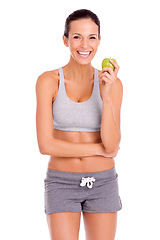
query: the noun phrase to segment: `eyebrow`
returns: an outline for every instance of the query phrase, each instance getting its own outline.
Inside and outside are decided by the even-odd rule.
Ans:
[[[71,35],[77,35],[81,36],[82,35],[78,33],[74,33]],[[96,34],[91,34],[88,36],[94,36],[92,35],[97,36],[97,34]]]

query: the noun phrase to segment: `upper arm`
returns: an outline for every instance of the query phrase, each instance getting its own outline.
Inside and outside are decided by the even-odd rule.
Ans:
[[[36,98],[37,102],[36,111],[36,124],[37,136],[38,144],[40,152],[44,152],[45,145],[50,138],[53,137],[53,133],[54,127],[53,123],[52,104],[56,91],[56,84],[57,82],[53,75],[54,74],[48,73],[50,72],[46,72],[44,73],[38,77],[36,84]]]
[[[114,113],[118,127],[119,127],[119,131],[120,129],[120,117],[121,107],[123,95],[123,86],[121,80],[118,78],[117,77],[115,84],[113,88],[112,101],[112,102]]]

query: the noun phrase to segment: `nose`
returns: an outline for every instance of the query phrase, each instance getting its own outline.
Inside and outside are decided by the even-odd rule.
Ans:
[[[84,49],[87,49],[88,47],[88,43],[87,39],[82,39],[81,43],[81,47]]]

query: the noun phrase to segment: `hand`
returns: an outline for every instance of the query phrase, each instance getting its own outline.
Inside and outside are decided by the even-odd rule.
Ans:
[[[107,100],[109,99],[110,101],[112,94],[112,89],[115,83],[119,69],[120,68],[116,62],[111,60],[109,61],[114,65],[115,69],[113,71],[112,67],[105,67],[103,68],[99,77],[99,81],[102,87],[102,96],[103,100]]]
[[[118,150],[120,149],[119,145],[118,147],[114,152],[110,153],[106,153],[105,150],[105,149],[102,142],[101,143],[102,147],[102,151],[101,155],[104,157],[113,157],[113,158],[117,156]]]

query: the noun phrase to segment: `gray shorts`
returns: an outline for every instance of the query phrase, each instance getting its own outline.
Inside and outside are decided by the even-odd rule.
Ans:
[[[118,176],[114,166],[114,168],[108,170],[97,172],[83,173],[69,172],[47,169],[46,177],[44,181],[45,189],[45,213],[48,214],[60,212],[82,212],[100,213],[115,212],[121,210],[122,206],[118,188]]]

